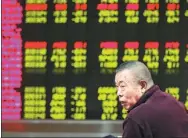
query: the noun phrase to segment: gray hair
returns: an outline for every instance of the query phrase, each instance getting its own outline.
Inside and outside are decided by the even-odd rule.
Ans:
[[[134,76],[137,81],[142,80],[146,81],[150,86],[154,84],[151,74],[149,70],[145,64],[139,61],[130,61],[120,64],[120,66],[116,69],[115,73],[122,72],[120,71],[127,70],[131,70],[134,74],[136,76]]]

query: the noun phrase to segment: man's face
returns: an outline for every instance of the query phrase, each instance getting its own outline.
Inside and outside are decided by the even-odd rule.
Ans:
[[[141,90],[141,84],[140,86],[138,81],[137,83],[135,77],[134,79],[134,74],[129,70],[125,70],[118,72],[115,76],[115,82],[117,90],[117,94],[120,102],[123,107],[128,110],[129,108],[135,104],[139,100],[142,95]]]

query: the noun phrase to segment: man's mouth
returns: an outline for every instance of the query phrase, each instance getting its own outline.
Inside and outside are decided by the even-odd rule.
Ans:
[[[126,103],[122,101],[120,101],[121,105],[124,106],[126,105]]]

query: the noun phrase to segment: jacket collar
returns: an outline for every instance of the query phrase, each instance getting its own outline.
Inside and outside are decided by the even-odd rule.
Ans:
[[[138,101],[135,105],[132,106],[128,111],[128,113],[135,108],[141,104],[146,102],[156,91],[160,90],[159,86],[157,85],[153,85],[152,87],[148,89]]]

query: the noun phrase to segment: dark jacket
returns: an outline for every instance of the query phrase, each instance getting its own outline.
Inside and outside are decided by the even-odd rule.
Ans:
[[[123,137],[126,138],[188,138],[188,114],[186,110],[184,105],[168,94],[164,92],[162,92],[158,86],[154,85],[146,92],[134,106],[129,109],[127,118],[126,119],[123,124]]]

